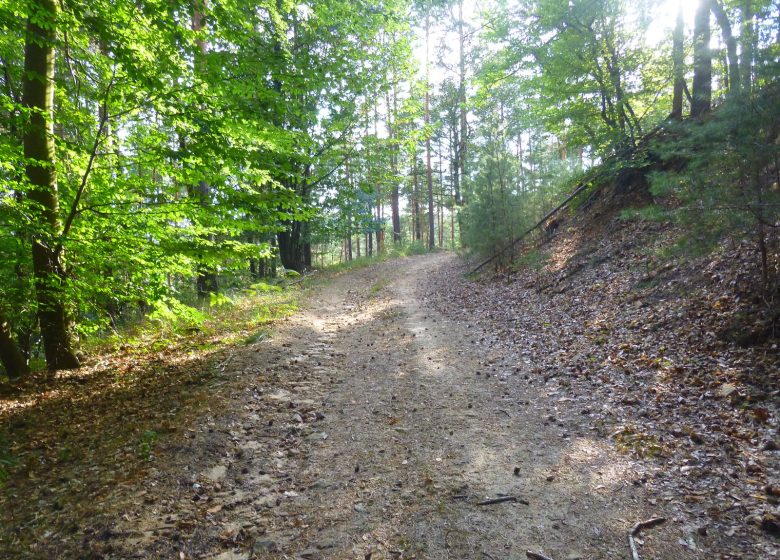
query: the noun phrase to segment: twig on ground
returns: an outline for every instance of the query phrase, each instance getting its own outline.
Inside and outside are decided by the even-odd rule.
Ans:
[[[507,411],[503,409],[497,409],[497,411],[504,414],[511,419],[512,418],[511,414]]]
[[[531,560],[552,560],[551,558],[544,555],[540,553],[536,553],[529,550],[527,550],[526,553],[527,558]]]
[[[301,276],[301,277],[294,281],[288,283],[283,286],[283,290],[289,287],[300,283],[306,280],[318,272],[316,271],[318,270],[314,270],[310,272]]]
[[[496,498],[485,500],[477,503],[476,505],[481,506],[491,505],[503,503],[508,502],[517,502],[521,503],[525,505],[529,505],[529,502],[526,501],[515,496],[501,496]]]
[[[482,554],[487,558],[490,560],[495,560],[495,558],[491,555],[486,552],[482,551]]]
[[[235,353],[231,350],[226,360],[218,365],[218,369],[219,369],[221,374],[224,374],[225,370],[233,358]]]
[[[657,517],[635,524],[629,532],[628,538],[633,560],[641,560],[635,540],[635,538],[642,530],[662,524],[667,520],[663,517]]]

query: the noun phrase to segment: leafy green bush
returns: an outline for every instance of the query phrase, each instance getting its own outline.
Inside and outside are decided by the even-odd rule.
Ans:
[[[651,191],[665,203],[661,213],[657,208],[645,213],[654,218],[665,216],[683,226],[687,233],[681,240],[681,247],[687,251],[702,253],[711,250],[725,237],[754,240],[757,250],[757,266],[766,289],[777,284],[777,226],[780,221],[780,189],[778,185],[778,161],[780,157],[780,98],[777,87],[771,86],[754,95],[732,95],[705,122],[683,122],[673,129],[671,139],[667,137],[653,147],[667,169],[651,175]]]
[[[267,282],[257,282],[259,283],[252,284],[249,289],[250,292],[259,293],[279,292],[282,291],[282,287],[278,285],[266,283]]]
[[[214,308],[225,307],[229,307],[233,305],[234,301],[228,296],[222,293],[209,293],[209,302],[210,306]]]
[[[149,321],[156,323],[162,328],[168,328],[176,332],[187,329],[200,328],[207,319],[207,315],[195,308],[186,305],[175,298],[171,297],[164,297],[152,303],[152,310],[148,315]]]
[[[138,449],[138,453],[141,458],[146,461],[151,461],[153,456],[153,450],[158,438],[157,432],[153,430],[145,430],[139,440]]]

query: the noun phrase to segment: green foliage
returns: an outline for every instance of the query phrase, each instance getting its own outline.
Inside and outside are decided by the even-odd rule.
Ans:
[[[41,214],[24,173],[22,138],[29,125],[29,111],[21,100],[25,58],[24,19],[37,16],[35,2],[10,1],[0,5],[0,21],[7,32],[0,39],[0,304],[21,346],[34,355],[38,350],[36,290],[32,278],[31,241],[38,238],[61,250],[64,271],[52,283],[83,340],[100,335],[152,308],[150,319],[175,328],[199,325],[203,318],[181,302],[194,300],[193,278],[207,273],[228,284],[244,280],[248,260],[275,259],[274,239],[306,220],[317,220],[321,193],[342,188],[333,175],[351,149],[355,125],[368,114],[372,95],[389,90],[385,69],[401,70],[410,54],[405,0],[370,1],[358,10],[344,0],[306,4],[240,0],[222,3],[97,0],[85,10],[73,3],[63,3],[54,22],[56,64],[54,121],[59,204],[54,231]],[[363,171],[358,190],[366,194],[374,183],[385,181],[376,165]],[[212,308],[230,304],[223,295],[210,294]],[[294,240],[307,243],[317,231]],[[364,146],[378,153],[379,146]]]
[[[625,209],[620,212],[619,216],[622,220],[629,221],[640,219],[648,221],[657,222],[667,221],[669,218],[669,213],[660,205],[656,204],[652,204],[641,208],[635,208]]]
[[[158,439],[158,435],[156,431],[152,430],[145,430],[139,439],[138,448],[138,454],[143,460],[148,462],[152,460],[154,447]]]
[[[542,251],[536,249],[527,252],[514,262],[518,267],[527,267],[536,270],[541,270],[548,262],[550,255]]]
[[[420,241],[415,241],[404,246],[397,248],[395,252],[398,256],[409,256],[420,255],[425,254],[431,252],[431,251],[426,244]]]
[[[195,308],[184,304],[177,299],[172,297],[166,296],[152,303],[152,310],[148,315],[149,321],[156,323],[161,329],[169,329],[175,333],[200,328],[207,319],[207,315]]]
[[[250,292],[260,293],[277,292],[282,292],[282,287],[276,284],[271,284],[264,282],[260,282],[251,285],[249,289]]]
[[[210,298],[209,305],[214,308],[223,307],[229,307],[234,305],[234,301],[229,297],[222,293],[209,293]]]
[[[762,251],[774,236],[773,231],[780,219],[780,192],[777,187],[777,163],[780,157],[780,147],[777,142],[780,125],[780,98],[774,85],[754,95],[729,97],[706,122],[681,124],[673,130],[673,134],[658,142],[655,148],[668,169],[652,175],[652,192],[666,202],[666,207],[647,210],[646,215],[666,217],[682,225],[688,233],[681,239],[682,248],[699,254],[711,250],[725,237],[754,239],[759,246],[758,259],[762,259]],[[769,262],[758,262],[766,281],[770,279]]]

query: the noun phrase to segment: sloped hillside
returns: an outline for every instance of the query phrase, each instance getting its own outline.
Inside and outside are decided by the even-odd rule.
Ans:
[[[431,288],[431,298],[440,312],[468,322],[484,344],[496,346],[514,363],[518,382],[539,386],[555,405],[579,414],[581,428],[605,439],[646,467],[646,475],[634,482],[649,487],[659,513],[680,527],[680,546],[717,553],[720,558],[770,558],[780,553],[780,444],[778,406],[780,399],[780,332],[776,314],[758,288],[756,248],[747,243],[727,243],[707,257],[669,256],[680,233],[672,225],[625,219],[624,207],[644,205],[651,199],[642,176],[624,177],[564,219],[553,235],[520,253],[516,272],[494,271],[472,282],[464,276],[445,290]],[[549,410],[538,403],[540,415]],[[469,318],[482,317],[475,325]]]

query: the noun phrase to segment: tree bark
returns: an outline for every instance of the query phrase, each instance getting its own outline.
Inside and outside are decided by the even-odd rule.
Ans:
[[[457,154],[459,167],[459,188],[455,196],[458,204],[465,204],[466,200],[465,189],[466,191],[466,162],[467,138],[468,131],[467,124],[465,82],[465,38],[463,26],[463,0],[459,0],[458,6],[459,10],[458,26],[459,38],[459,87],[458,91],[459,103],[459,112],[460,130]]]
[[[0,360],[9,378],[16,379],[29,373],[29,367],[27,361],[16,343],[13,339],[10,326],[4,316],[0,313]]]
[[[710,22],[711,0],[700,0],[695,16],[694,31],[694,70],[691,113],[692,117],[699,118],[707,114],[711,109],[712,83],[712,58],[710,46],[711,33]]]
[[[63,291],[65,279],[62,251],[55,250],[57,237],[60,233],[58,188],[55,167],[55,147],[53,139],[54,75],[57,5],[54,0],[39,0],[31,4],[32,12],[28,18],[25,42],[25,69],[23,81],[23,104],[30,112],[30,119],[24,134],[24,155],[27,161],[25,172],[30,185],[28,196],[38,209],[41,228],[32,238],[32,256],[39,321],[47,365],[50,370],[79,368],[80,363],[73,350]]]
[[[741,28],[740,39],[742,55],[741,65],[742,77],[742,87],[747,93],[752,89],[753,75],[753,61],[755,49],[755,23],[754,25],[755,12],[752,0],[743,0],[741,7]]]
[[[422,232],[421,214],[419,200],[419,169],[415,152],[413,163],[414,167],[413,174],[414,180],[412,202],[414,238],[417,242],[421,240]]]
[[[729,90],[737,93],[740,89],[741,76],[737,51],[737,41],[732,32],[731,23],[724,9],[719,0],[710,0],[712,11],[721,29],[722,36],[727,47]]]
[[[387,100],[388,111],[387,124],[391,152],[390,156],[391,172],[393,183],[391,194],[391,214],[393,234],[393,243],[401,243],[400,197],[398,178],[398,147],[395,142],[395,132],[392,119],[397,113],[397,94],[395,84],[393,84],[392,99],[392,116],[389,96]]]
[[[217,273],[214,267],[204,262],[200,262],[197,267],[197,275],[196,284],[197,294],[200,299],[205,299],[218,292],[219,286]],[[205,17],[204,12],[207,6],[207,0],[194,0],[194,5],[191,29],[196,32],[202,31],[205,27]],[[208,52],[208,44],[201,38],[196,38],[195,42],[197,50],[195,54],[195,71],[202,74],[206,71],[206,56]],[[199,203],[203,208],[211,205],[211,189],[208,181],[202,180],[198,182],[196,190]],[[209,244],[213,244],[215,239],[213,234],[208,234],[207,239]]]
[[[426,130],[426,172],[427,185],[428,207],[428,248],[432,250],[435,246],[433,184],[431,161],[431,150],[430,131]],[[426,129],[430,127],[430,96],[429,92],[430,84],[428,73],[429,62],[428,58],[430,27],[430,15],[426,13],[426,75],[425,96],[424,119]]]
[[[291,221],[287,223],[287,229],[277,234],[277,238],[280,258],[284,267],[299,272],[303,272],[310,261],[310,245],[303,242],[303,223],[298,221]]]
[[[677,120],[681,119],[683,114],[683,100],[685,79],[684,27],[683,6],[681,2],[678,9],[675,29],[673,35],[673,46],[672,53],[674,82],[671,118]]]
[[[433,181],[431,161],[431,147],[430,138],[426,138],[426,169],[428,213],[428,248],[433,249],[435,245],[434,205],[433,190]],[[426,123],[429,119],[428,113],[429,101],[429,95],[426,91]]]

